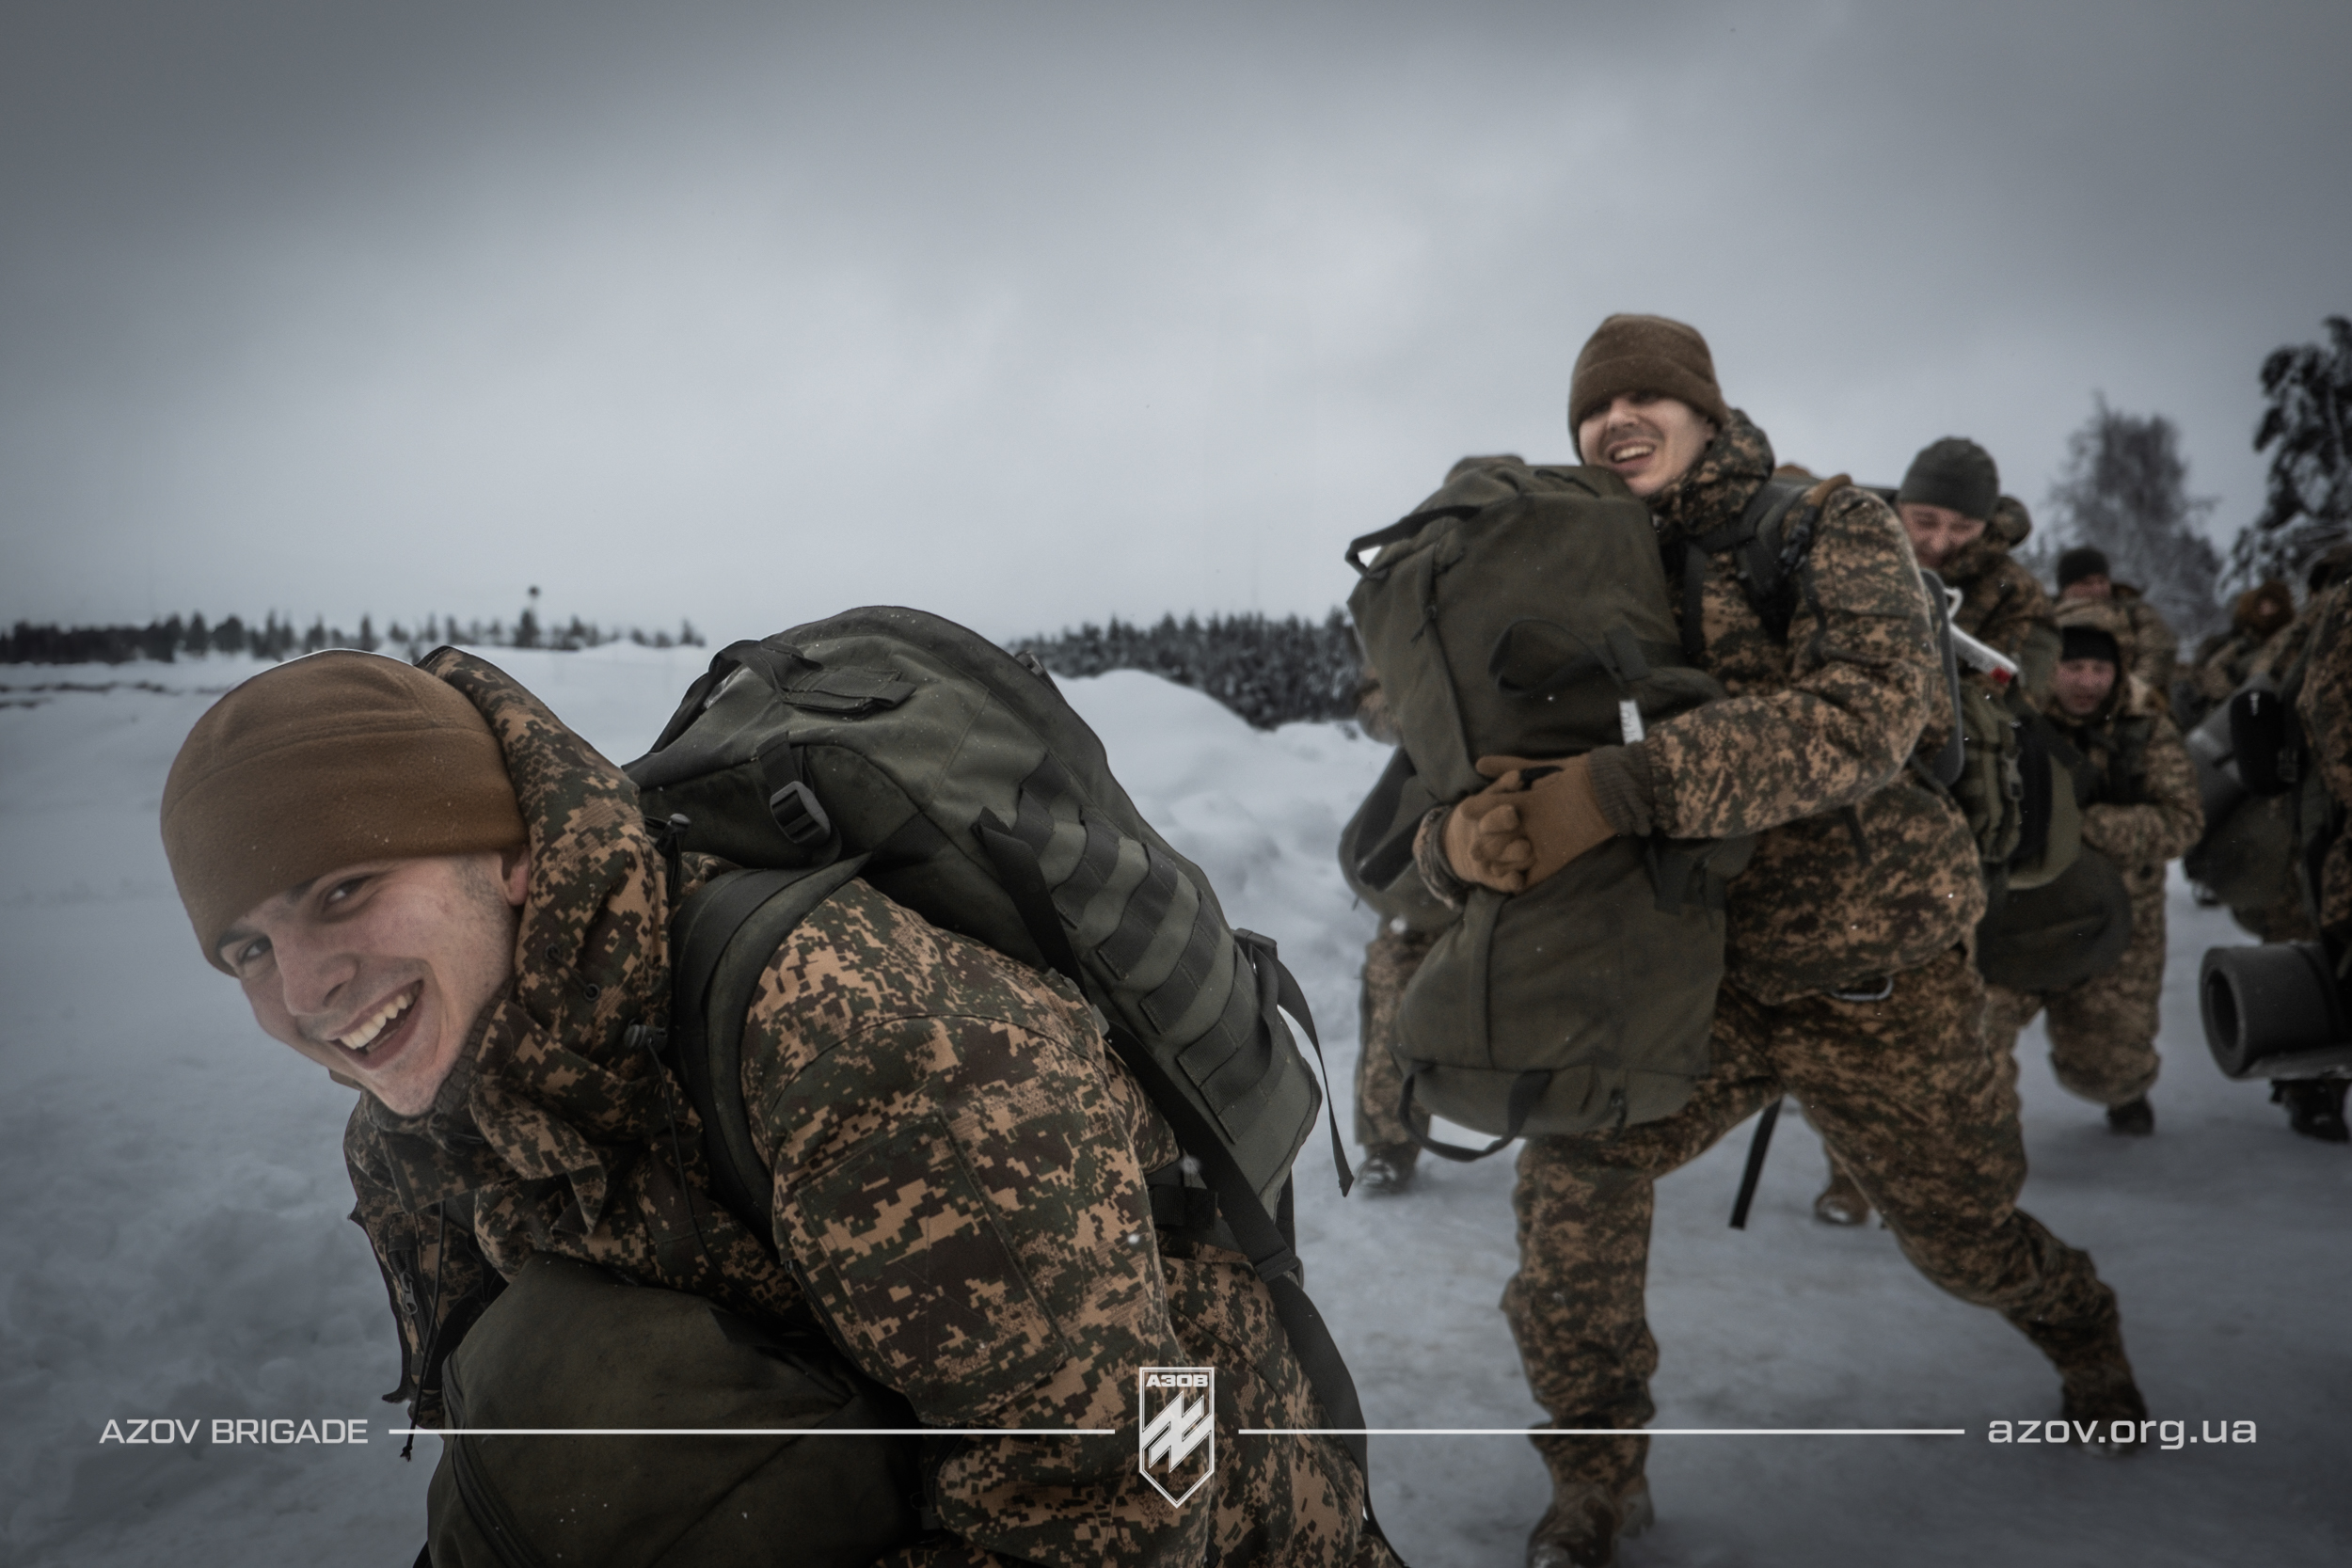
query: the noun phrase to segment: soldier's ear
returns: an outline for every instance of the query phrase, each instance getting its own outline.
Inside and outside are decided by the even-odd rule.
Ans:
[[[519,908],[525,901],[528,895],[532,863],[529,846],[525,845],[501,853],[501,892],[510,907]]]

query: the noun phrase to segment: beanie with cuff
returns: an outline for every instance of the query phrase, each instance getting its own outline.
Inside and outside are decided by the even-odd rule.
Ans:
[[[229,973],[217,947],[228,927],[268,898],[337,869],[367,862],[508,850],[525,846],[529,838],[501,748],[484,715],[456,689],[393,657],[334,649],[296,659],[254,676],[227,694],[198,721],[173,762],[163,794],[160,828],[174,880],[208,961]]]

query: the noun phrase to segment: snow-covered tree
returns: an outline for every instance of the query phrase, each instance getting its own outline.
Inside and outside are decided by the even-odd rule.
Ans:
[[[2328,342],[2280,346],[2264,361],[2260,382],[2268,404],[2253,438],[2256,451],[2274,449],[2264,511],[2237,538],[2232,551],[2231,580],[2250,583],[2268,576],[2300,577],[2314,556],[2352,535],[2352,321],[2335,315],[2325,319]]]
[[[2066,546],[2091,546],[2107,554],[2116,581],[2136,586],[2187,644],[2221,625],[2225,613],[2215,591],[2221,565],[2219,552],[2199,525],[2217,503],[2190,494],[2176,426],[2163,415],[2133,415],[2110,407],[2101,395],[2090,417],[2069,437],[2067,458],[2046,501],[2052,526],[2040,553],[2051,559]]]

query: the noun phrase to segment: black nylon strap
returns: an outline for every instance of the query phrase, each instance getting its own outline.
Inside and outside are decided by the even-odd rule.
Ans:
[[[1549,1069],[1527,1069],[1517,1076],[1506,1103],[1506,1132],[1484,1148],[1474,1149],[1436,1140],[1416,1129],[1413,1120],[1414,1086],[1420,1069],[1406,1072],[1397,1109],[1400,1121],[1422,1148],[1445,1159],[1467,1164],[1497,1153],[1519,1137],[1530,1115],[1554,1076]]]
[[[674,920],[672,1024],[667,1051],[702,1121],[714,1197],[740,1219],[763,1245],[773,1249],[769,1167],[756,1148],[741,1086],[741,1037],[757,979],[774,951],[804,914],[857,875],[866,862],[862,855],[818,870],[748,870],[724,873],[689,897]]]
[[[1315,1052],[1318,1070],[1326,1088],[1325,1104],[1338,1181],[1343,1198],[1351,1192],[1354,1177],[1336,1121],[1336,1096],[1312,1016],[1295,977],[1278,958],[1276,940],[1236,927],[1233,937],[1248,952],[1259,981],[1262,1011],[1272,1036],[1279,1023],[1274,1009],[1286,1011],[1300,1023]]]
[[[1732,1228],[1743,1230],[1783,1101],[1776,1098],[1761,1114],[1752,1140],[1729,1224]]]

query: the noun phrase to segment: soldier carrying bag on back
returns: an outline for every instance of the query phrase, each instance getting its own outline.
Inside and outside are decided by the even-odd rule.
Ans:
[[[875,885],[953,847],[918,813],[891,844],[842,859],[840,826],[811,833],[830,775],[766,782],[748,800],[778,846],[809,847],[805,878],[739,871],[641,815],[641,789],[501,670],[451,648],[414,667],[366,653],[326,652],[255,675],[199,720],[175,763],[162,800],[163,839],[206,959],[240,982],[262,1029],[361,1092],[344,1134],[348,1170],[401,1333],[404,1399],[417,1425],[950,1429],[940,1437],[447,1438],[431,1497],[433,1563],[1196,1563],[1238,1556],[1295,1564],[1393,1561],[1366,1521],[1361,1468],[1337,1440],[1239,1438],[1237,1429],[1338,1426],[1295,1341],[1295,1257],[1236,1244],[1248,1198],[1185,1174],[1177,1112],[1146,1091],[1147,1062],[1119,1054],[1120,999],[931,922]],[[1147,996],[1197,1012],[1192,1028],[1283,1115],[1272,1185],[1311,1126],[1318,1101],[1286,1034],[1266,1035],[1279,975],[1268,944],[1226,928],[1205,886],[1142,825],[1121,827],[1099,750],[1063,770],[1038,763],[1007,833],[1044,845],[1056,889],[1133,861],[1127,930],[1150,938],[1173,920],[1185,963]],[[728,649],[673,727],[685,732],[707,697],[834,726],[961,693],[956,680],[809,658],[775,640]],[[760,1185],[748,1218],[715,1197],[714,1101],[665,1035],[674,996],[737,987],[735,1106]],[[1139,1373],[1214,1366],[1214,1443],[1200,1417],[1182,1446],[1198,1479],[1182,1505],[1138,1455]],[[748,888],[759,911],[794,898],[787,929],[691,980],[676,965],[703,949],[671,920]],[[975,643],[1013,705],[1057,706],[1050,684],[968,633],[909,611],[880,613]],[[746,768],[867,768],[851,750],[775,746]],[[704,823],[758,847],[744,816]]]
[[[1777,533],[1788,596],[1759,605],[1752,511],[1775,466],[1765,434],[1724,402],[1699,333],[1660,317],[1607,319],[1577,358],[1568,408],[1589,493],[1613,487],[1646,502],[1683,654],[1724,694],[1651,718],[1631,689],[1623,738],[1573,754],[1480,758],[1484,787],[1428,811],[1415,836],[1415,861],[1431,890],[1501,935],[1508,909],[1613,844],[1649,847],[1629,863],[1753,837],[1753,859],[1729,878],[1717,926],[1722,977],[1691,1082],[1636,1070],[1648,1041],[1604,1038],[1583,1067],[1510,1098],[1526,1129],[1516,1197],[1521,1263],[1502,1300],[1534,1395],[1559,1427],[1620,1429],[1623,1438],[1537,1438],[1553,1480],[1552,1502],[1529,1541],[1530,1564],[1605,1564],[1649,1513],[1643,1436],[1657,1351],[1643,1311],[1653,1183],[1763,1107],[1793,1092],[1921,1271],[1950,1292],[2002,1312],[2061,1372],[2065,1418],[2096,1422],[2099,1446],[2134,1447],[2120,1434],[2145,1412],[2123,1348],[2115,1299],[2090,1262],[2015,1206],[2025,1169],[2016,1102],[1983,1047],[1983,991],[1964,945],[1985,905],[1977,844],[1947,794],[1911,762],[1924,736],[1954,723],[1931,609],[1899,525],[1882,501],[1838,480],[1819,484],[1786,508]],[[1411,1059],[1444,1047],[1437,1012],[1417,1040],[1414,1000],[1439,968],[1440,947],[1406,989],[1399,1051]],[[1639,646],[1589,653],[1634,688],[1661,659]],[[1440,641],[1449,594],[1470,603],[1474,589],[1438,575],[1425,603]],[[1617,1083],[1625,1097],[1563,1107],[1555,1094],[1564,1076],[1575,1086]],[[1391,648],[1367,646],[1391,683],[1411,626],[1406,613]],[[1463,649],[1456,696],[1490,698]],[[1540,1132],[1545,1113],[1590,1120],[1579,1131]],[[1705,902],[1678,905],[1692,933],[1706,932]],[[1399,700],[1406,749],[1428,745]],[[1531,673],[1514,684],[1539,700],[1547,684]],[[1431,520],[1468,531],[1474,518]]]

